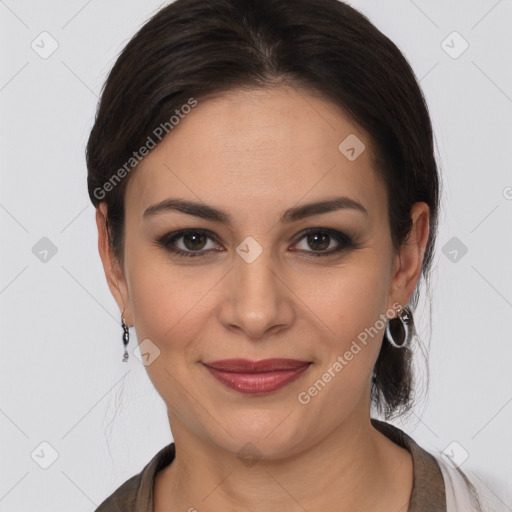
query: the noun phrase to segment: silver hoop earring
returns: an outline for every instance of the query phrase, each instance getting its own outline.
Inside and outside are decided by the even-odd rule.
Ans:
[[[122,317],[122,321],[123,335],[122,339],[124,346],[124,355],[122,361],[123,362],[127,362],[129,356],[126,348],[128,344],[129,340],[129,329],[123,316]]]
[[[411,341],[415,333],[413,318],[411,311],[406,307],[401,307],[397,313],[397,317],[391,319],[386,322],[386,334],[388,341],[393,347],[402,349],[410,346]]]

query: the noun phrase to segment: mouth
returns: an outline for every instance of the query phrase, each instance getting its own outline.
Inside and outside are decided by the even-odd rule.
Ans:
[[[244,394],[263,394],[278,390],[289,384],[297,379],[313,364],[312,362],[289,359],[269,359],[258,361],[251,361],[243,359],[230,359],[201,363],[215,379],[229,388]]]

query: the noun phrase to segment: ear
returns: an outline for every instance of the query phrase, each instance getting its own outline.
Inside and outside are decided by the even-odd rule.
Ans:
[[[395,256],[393,267],[393,273],[390,291],[388,308],[396,302],[403,306],[409,301],[413,293],[420,275],[430,229],[429,224],[429,208],[427,204],[423,202],[417,202],[412,206],[411,211],[412,226],[409,234],[399,251]]]
[[[124,275],[119,262],[115,257],[111,248],[110,239],[107,227],[107,206],[105,202],[101,202],[96,209],[96,222],[98,230],[98,248],[109,288],[117,303],[120,311],[125,319],[128,326],[133,326],[133,320],[130,305],[128,289]]]

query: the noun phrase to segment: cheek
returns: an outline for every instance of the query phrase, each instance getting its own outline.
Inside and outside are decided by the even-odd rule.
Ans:
[[[318,272],[314,279],[304,281],[297,277],[298,289],[298,294],[318,317],[319,321],[324,324],[324,329],[330,329],[332,335],[346,342],[349,338],[356,337],[361,331],[374,325],[381,313],[385,313],[389,289],[382,266],[374,260],[371,265],[368,258],[360,257],[358,261],[332,269],[328,272]]]
[[[168,268],[166,273],[162,268],[154,266],[144,266],[140,265],[137,270],[132,273],[131,290],[131,299],[137,332],[140,336],[152,338],[160,343],[165,343],[167,339],[172,338],[174,332],[182,328],[182,324],[187,321],[187,316],[193,314],[194,308],[202,294],[188,283],[184,283],[183,278],[178,276],[179,270]]]
[[[310,321],[316,322],[312,332],[316,334],[316,355],[319,359],[315,372],[304,383],[297,398],[302,411],[310,417],[322,418],[323,428],[329,425],[333,427],[347,417],[361,401],[362,395],[369,392],[368,381],[380,350],[385,324],[382,316],[386,311],[387,290],[379,266],[371,267],[367,265],[360,269],[354,265],[350,270],[337,273],[335,278],[318,281],[307,301],[307,306],[316,314],[309,314]]]
[[[341,389],[346,399],[364,387],[365,381],[375,364],[380,348],[385,326],[385,317],[388,293],[387,282],[383,275],[381,266],[375,260],[371,266],[361,258],[361,264],[348,265],[342,269],[338,268],[331,276],[324,276],[313,281],[299,293],[306,298],[305,303],[313,314],[309,313],[310,320],[315,323],[313,330],[322,334],[314,336],[317,341],[316,351],[320,361],[315,377],[320,377],[323,382],[332,382],[329,387]],[[340,400],[335,392],[329,399]]]
[[[204,328],[207,313],[201,299],[212,286],[211,277],[195,283],[188,280],[185,273],[181,272],[179,268],[147,260],[139,259],[131,274],[130,295],[134,315],[136,335],[140,345],[141,354],[147,351],[150,355],[149,364],[145,363],[145,369],[156,390],[168,405],[183,402],[183,386],[179,383],[188,382],[190,366],[194,356],[194,341],[199,339]]]
[[[171,259],[161,250],[152,248],[132,251],[130,260],[127,260],[127,269],[129,277],[129,291],[138,340],[149,339],[157,345],[163,356],[171,352],[172,365],[176,366],[179,362],[174,355],[187,347],[191,340],[198,339],[198,335],[205,326],[205,319],[211,312],[211,299],[214,295],[215,286],[222,286],[222,276],[210,271],[205,267],[172,264]]]

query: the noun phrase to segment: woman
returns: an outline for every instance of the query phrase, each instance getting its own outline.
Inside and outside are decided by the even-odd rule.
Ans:
[[[399,428],[369,416],[372,405],[388,419],[411,410],[413,398],[412,349],[415,343],[413,315],[421,279],[429,279],[439,211],[439,184],[429,112],[410,66],[395,45],[356,10],[336,0],[178,0],[159,11],[125,47],[107,79],[87,148],[88,190],[96,211],[100,253],[109,286],[120,308],[126,362],[130,328],[134,326],[149,377],[165,403],[174,440],[102,503],[97,511],[243,510],[404,511],[482,510],[475,488],[461,470],[424,450]]]

